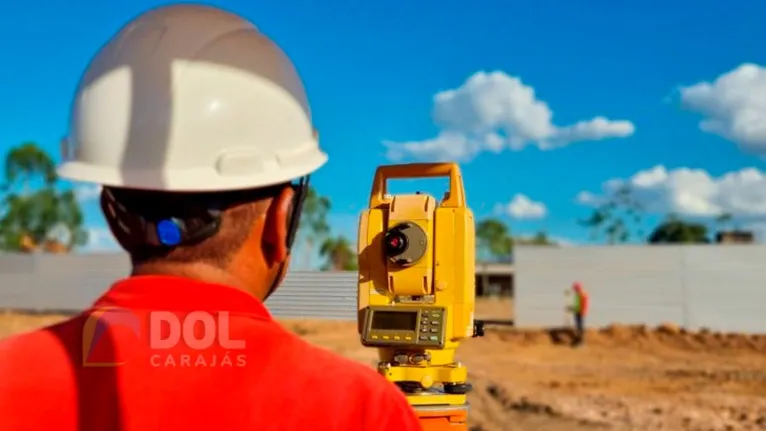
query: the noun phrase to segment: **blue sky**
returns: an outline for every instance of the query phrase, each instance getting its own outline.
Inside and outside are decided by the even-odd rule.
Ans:
[[[515,234],[531,234],[540,229],[573,243],[588,242],[587,232],[575,222],[589,214],[588,202],[597,201],[614,189],[617,180],[632,181],[647,208],[657,215],[670,211],[706,220],[723,211],[735,214],[742,223],[759,230],[766,218],[766,164],[760,155],[766,153],[766,72],[765,27],[766,2],[755,0],[728,2],[709,0],[628,3],[602,0],[525,2],[429,0],[414,2],[349,2],[331,1],[255,2],[232,0],[209,2],[245,16],[278,43],[293,60],[303,78],[329,162],[313,177],[316,188],[332,199],[334,231],[355,238],[358,212],[365,206],[375,166],[396,161],[455,159],[461,161],[469,203],[478,217],[497,216],[508,222]],[[89,59],[108,38],[136,14],[162,3],[141,0],[104,2],[51,0],[41,4],[13,2],[5,6],[0,23],[0,51],[5,57],[0,73],[3,125],[0,129],[0,150],[32,139],[55,153],[67,129],[67,115],[74,88]],[[94,201],[84,200],[88,224],[96,230],[105,227]],[[108,247],[108,237],[94,235],[93,249]],[[397,185],[393,191],[406,191],[405,185]]]

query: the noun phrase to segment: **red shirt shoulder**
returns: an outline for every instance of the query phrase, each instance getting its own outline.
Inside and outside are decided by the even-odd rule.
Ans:
[[[0,379],[3,383],[0,387],[0,429],[43,429],[54,424],[52,418],[57,417],[56,422],[62,425],[61,429],[69,429],[64,424],[75,424],[77,407],[76,398],[75,368],[77,364],[72,362],[76,353],[60,336],[74,328],[73,322],[77,317],[68,321],[40,329],[16,335],[0,340]]]
[[[421,430],[419,421],[402,393],[371,368],[311,344],[274,322],[264,306],[250,295],[232,288],[195,282],[178,277],[134,277],[117,283],[95,304],[96,330],[87,324],[94,322],[94,314],[87,312],[62,323],[0,341],[0,430],[24,429],[34,431],[54,428],[61,431],[119,429],[123,431],[141,431],[149,429],[219,429],[272,431]],[[185,341],[160,348],[152,342],[152,312],[172,309],[179,320],[198,310],[228,310],[227,328],[230,339],[243,343],[234,351],[217,343],[207,348],[194,347]],[[97,312],[115,306],[128,313],[111,315]],[[222,357],[231,357],[231,362],[224,363]],[[103,367],[93,363],[119,365]],[[116,317],[132,317],[126,322]],[[102,334],[96,342],[94,333]],[[83,366],[87,356],[90,366]]]
[[[273,322],[260,322],[255,332],[252,355],[248,351],[248,363],[252,357],[253,363],[244,368],[237,383],[227,383],[226,368],[200,370],[192,374],[184,374],[182,369],[151,369],[148,375],[125,368],[83,369],[81,362],[83,315],[55,325],[8,338],[0,342],[0,428],[40,430],[52,427],[62,430],[76,430],[78,421],[84,420],[95,429],[119,420],[124,430],[134,430],[130,423],[146,423],[147,419],[134,416],[140,411],[163,422],[179,423],[190,417],[187,410],[195,408],[204,397],[192,397],[194,405],[178,406],[188,413],[180,416],[163,404],[182,402],[188,394],[209,392],[216,399],[208,399],[207,407],[215,418],[233,412],[249,411],[241,426],[265,430],[344,430],[354,429],[374,431],[396,429],[400,431],[422,430],[414,411],[398,388],[369,367],[309,343]],[[82,390],[97,393],[116,391],[113,395],[122,398],[122,408],[117,410],[110,397],[83,397]],[[148,384],[155,385],[153,400],[149,401],[146,393],[140,393],[135,389]],[[82,410],[99,411],[99,415],[77,417]],[[222,421],[215,421],[220,425],[233,426],[241,420]],[[194,419],[198,425],[213,418],[207,416]],[[106,380],[92,373],[106,373],[113,377]],[[111,388],[108,380],[115,379],[123,383]]]

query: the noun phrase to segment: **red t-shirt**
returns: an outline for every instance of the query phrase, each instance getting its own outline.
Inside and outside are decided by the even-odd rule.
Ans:
[[[370,368],[305,342],[273,321],[265,307],[251,295],[233,288],[173,277],[141,276],[119,281],[85,313],[61,323],[0,341],[0,430],[118,431],[181,430],[313,430],[421,430],[418,420],[401,391]]]

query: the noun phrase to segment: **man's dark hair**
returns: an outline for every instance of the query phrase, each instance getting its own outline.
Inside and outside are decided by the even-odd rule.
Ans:
[[[105,188],[102,192],[101,204],[103,213],[117,241],[130,256],[133,266],[161,261],[178,263],[203,262],[222,267],[226,266],[237,251],[243,246],[250,232],[250,227],[266,209],[260,202],[275,196],[289,184],[282,184],[266,188],[219,192],[164,192],[119,188]],[[119,225],[124,222],[108,209],[108,200],[105,193],[110,193],[113,200],[133,215],[139,216],[146,220],[159,220],[171,218],[187,219],[209,209],[220,210],[220,225],[216,233],[203,239],[198,243],[171,247],[153,246],[136,237],[136,232],[128,234]]]

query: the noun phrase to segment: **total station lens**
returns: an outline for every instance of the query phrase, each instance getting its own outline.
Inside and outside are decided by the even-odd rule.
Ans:
[[[390,256],[394,256],[402,252],[406,247],[406,238],[401,232],[397,231],[389,231],[386,237],[386,244],[387,254]]]

